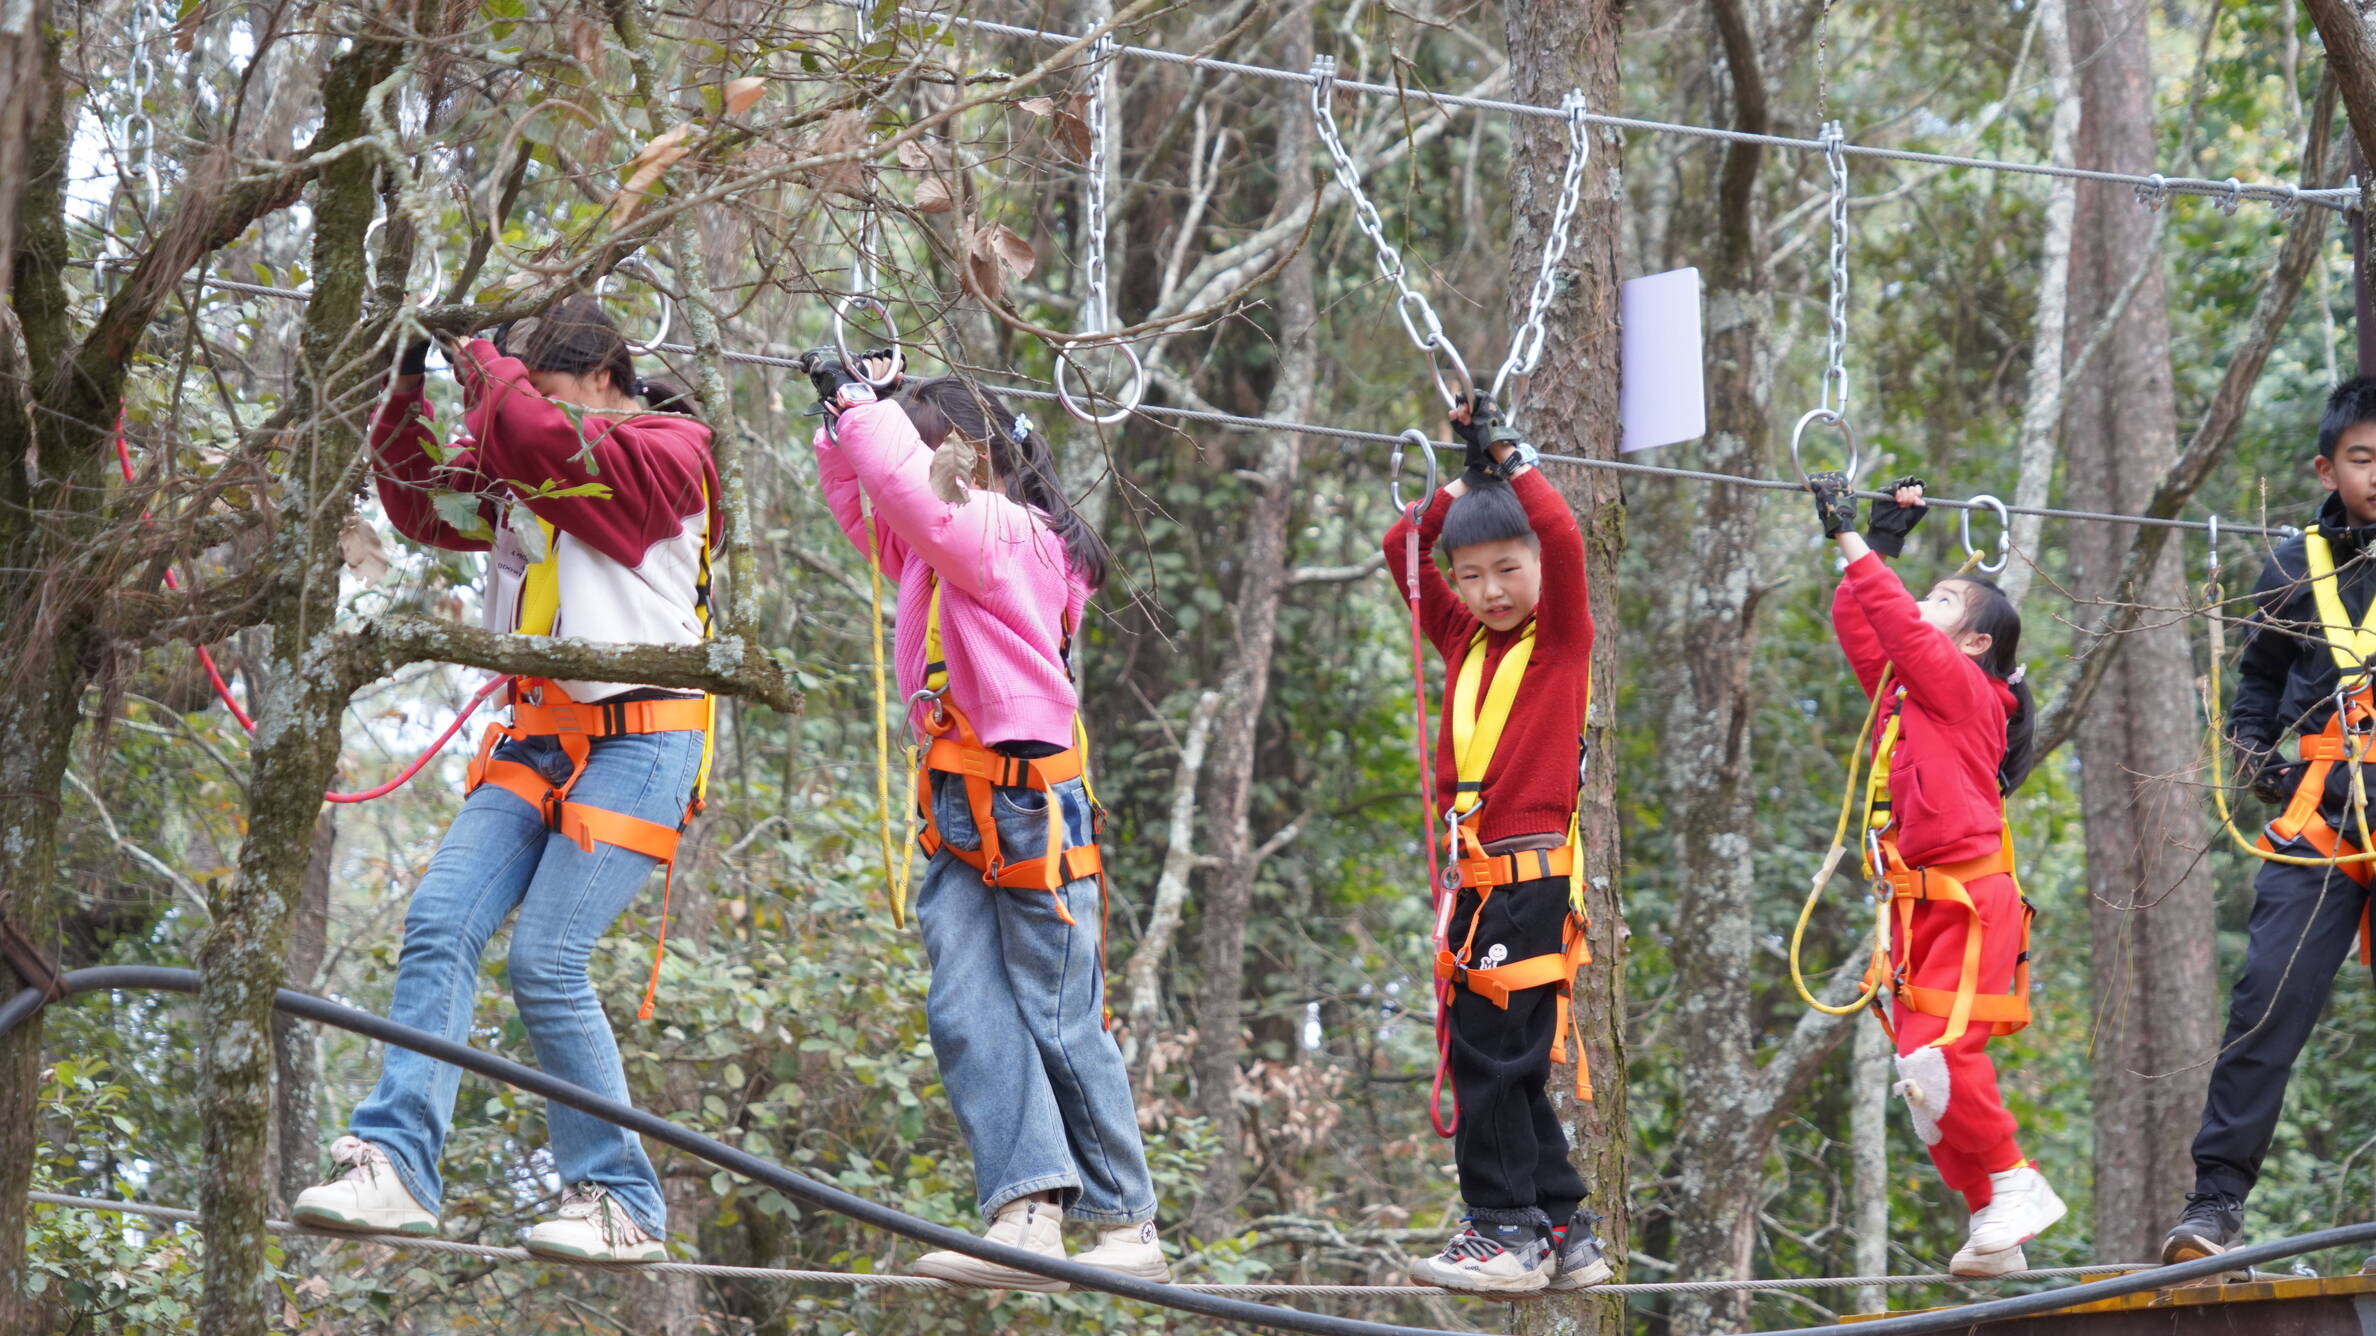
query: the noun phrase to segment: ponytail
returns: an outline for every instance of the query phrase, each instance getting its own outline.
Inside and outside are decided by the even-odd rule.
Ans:
[[[2009,797],[2023,782],[2036,764],[2035,745],[2036,703],[2026,679],[2026,668],[2016,668],[2013,676],[2005,681],[2015,698],[2015,708],[2008,720],[2006,750],[1998,772],[2000,796]]]
[[[1968,574],[1952,577],[1971,589],[1962,629],[1990,636],[1990,647],[1975,660],[1984,673],[2003,682],[2015,697],[2015,708],[2007,723],[2006,749],[1998,771],[2000,794],[2008,797],[2023,781],[2035,766],[2035,698],[2026,682],[2026,669],[2018,659],[2021,619],[2008,595],[1992,580]]]

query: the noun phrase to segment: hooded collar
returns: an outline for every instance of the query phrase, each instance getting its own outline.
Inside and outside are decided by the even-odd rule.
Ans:
[[[2338,494],[2329,493],[2320,507],[2314,524],[2338,555],[2356,555],[2376,545],[2376,525],[2357,525]]]

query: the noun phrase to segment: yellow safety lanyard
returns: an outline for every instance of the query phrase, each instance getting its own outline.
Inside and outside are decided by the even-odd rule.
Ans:
[[[1481,806],[1483,781],[1507,724],[1535,643],[1536,627],[1531,621],[1496,669],[1480,706],[1479,691],[1484,682],[1484,664],[1487,657],[1485,629],[1480,628],[1471,640],[1455,683],[1453,721],[1457,784],[1448,818],[1457,825]]]
[[[1877,856],[1879,835],[1890,826],[1894,818],[1888,787],[1893,754],[1900,737],[1903,714],[1903,689],[1899,688],[1893,699],[1895,707],[1890,712],[1878,745],[1874,751],[1867,780],[1863,824],[1865,833],[1862,852],[1865,875],[1868,879],[1881,875],[1880,861]]]

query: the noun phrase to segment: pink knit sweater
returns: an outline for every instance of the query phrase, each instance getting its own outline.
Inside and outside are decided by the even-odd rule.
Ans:
[[[1038,512],[994,491],[969,490],[964,505],[948,505],[933,495],[928,478],[930,455],[899,403],[886,401],[846,408],[836,422],[837,446],[821,429],[814,442],[827,501],[850,542],[866,551],[860,491],[874,504],[879,541],[874,560],[898,585],[895,656],[900,693],[910,697],[924,685],[926,628],[933,575],[941,585],[943,649],[950,677],[950,697],[985,743],[1025,741],[1071,746],[1078,699],[1060,654],[1067,623],[1076,625],[1091,590],[1072,569],[1062,542]]]

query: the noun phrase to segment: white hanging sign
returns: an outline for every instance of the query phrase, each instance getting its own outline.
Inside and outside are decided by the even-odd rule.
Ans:
[[[1631,279],[1621,285],[1620,413],[1622,429],[1620,453],[1629,453],[1699,438],[1706,430],[1700,279],[1695,267]]]

